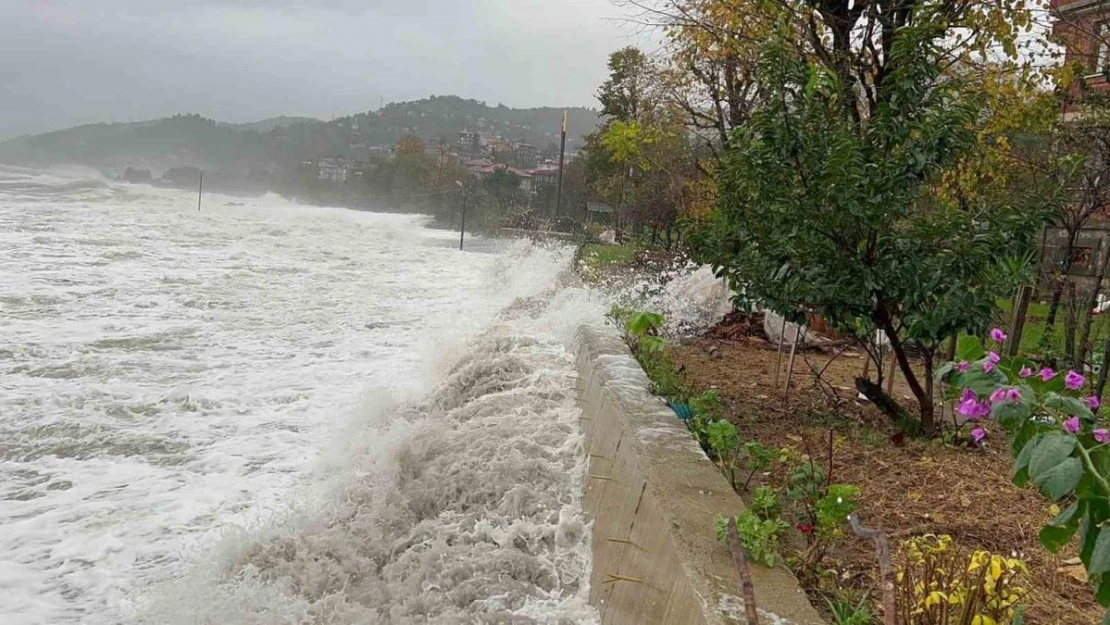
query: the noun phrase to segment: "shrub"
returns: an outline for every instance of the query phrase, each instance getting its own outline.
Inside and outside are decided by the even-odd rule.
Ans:
[[[1029,570],[1021,559],[1010,558],[980,550],[968,552],[955,544],[949,536],[926,535],[907,540],[901,544],[902,562],[897,573],[897,603],[900,612],[899,621],[905,625],[1000,625],[1019,618],[1024,609],[1019,605],[1028,593],[1023,586]]]
[[[946,396],[957,404],[956,412],[964,417],[972,440],[977,443],[986,440],[997,425],[1009,435],[1011,455],[1015,458],[1013,480],[1019,487],[1031,483],[1052,501],[1069,500],[1071,504],[1040,531],[1042,545],[1051,551],[1059,551],[1079,531],[1079,555],[1096,590],[1096,597],[1103,606],[1110,606],[1110,530],[1103,527],[1110,519],[1110,430],[1101,426],[1095,414],[1099,401],[1095,395],[1083,398],[1086,381],[1078,372],[1059,373],[1048,367],[1037,368],[1031,361],[1018,358],[1001,358],[995,351],[985,352],[978,340],[972,339],[961,344],[958,361],[944,365],[938,372],[939,378],[947,384]],[[1000,344],[1008,338],[1000,329],[991,331],[992,340]]]

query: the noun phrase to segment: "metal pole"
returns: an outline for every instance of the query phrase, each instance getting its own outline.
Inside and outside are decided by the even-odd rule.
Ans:
[[[198,189],[198,213],[201,209],[201,200],[203,189],[203,170],[200,170],[200,177]]]
[[[462,198],[462,202],[461,221],[460,228],[459,251],[463,250],[463,243],[465,231],[465,223],[466,205],[467,193],[464,187]]]
[[[566,122],[567,114],[565,110],[562,125],[559,164],[559,168],[557,186],[557,194],[554,219],[557,221],[560,213],[561,203],[561,193],[563,177],[564,162],[566,139]]]

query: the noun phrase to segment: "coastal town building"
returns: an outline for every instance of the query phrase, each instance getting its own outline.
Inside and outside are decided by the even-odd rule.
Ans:
[[[1065,62],[1080,67],[1080,76],[1069,87],[1063,110],[1065,118],[1075,114],[1079,103],[1091,92],[1110,95],[1110,0],[1051,0],[1050,5],[1053,16],[1053,35],[1065,48]]]

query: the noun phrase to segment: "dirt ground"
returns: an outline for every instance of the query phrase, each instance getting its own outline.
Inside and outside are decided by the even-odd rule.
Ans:
[[[1037,533],[1051,515],[1049,502],[1033,490],[1017,488],[1010,481],[1012,463],[1001,431],[990,438],[983,449],[960,448],[937,441],[901,441],[886,418],[868,403],[858,399],[852,381],[864,368],[863,352],[845,352],[836,358],[821,352],[799,352],[795,361],[788,400],[774,390],[777,351],[762,337],[746,336],[743,328],[718,328],[710,336],[684,341],[669,348],[690,386],[696,390],[717,389],[722,399],[721,414],[737,424],[742,436],[775,447],[791,445],[805,452],[807,442],[815,457],[825,458],[830,427],[835,433],[832,481],[858,485],[862,491],[859,513],[863,524],[887,530],[894,546],[900,539],[919,534],[950,534],[958,544],[1004,554],[1021,553],[1030,567],[1032,580],[1026,623],[1038,625],[1083,625],[1100,623],[1104,612],[1093,599],[1093,589],[1081,578],[1082,565],[1075,566],[1075,546],[1058,555],[1041,548]],[[875,555],[871,544],[848,535],[829,555],[839,570],[841,584],[872,592],[878,587]],[[908,404],[911,394],[898,375],[893,395]],[[832,385],[819,388],[811,371],[829,366],[823,377]],[[787,354],[783,354],[779,386],[786,385]]]

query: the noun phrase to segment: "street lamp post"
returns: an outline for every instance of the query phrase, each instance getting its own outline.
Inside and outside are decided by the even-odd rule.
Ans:
[[[463,249],[464,236],[465,232],[465,225],[466,205],[467,195],[465,186],[461,182],[456,180],[456,185],[458,185],[462,192],[461,219],[460,229],[459,250]]]

